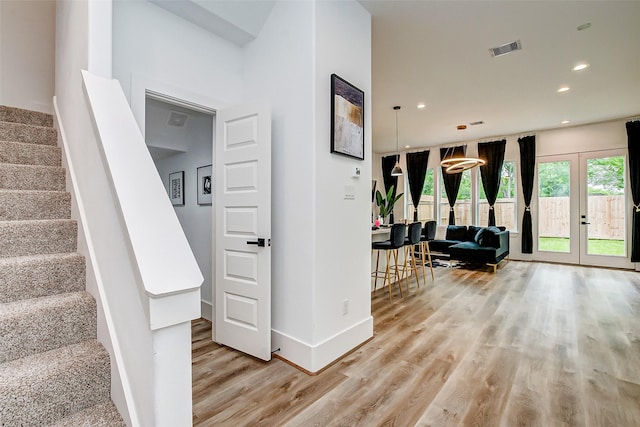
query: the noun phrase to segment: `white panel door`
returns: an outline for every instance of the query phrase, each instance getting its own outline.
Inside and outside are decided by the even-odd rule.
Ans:
[[[264,360],[271,360],[271,251],[270,247],[271,223],[271,122],[269,107],[256,105],[235,107],[217,111],[214,175],[215,235],[214,257],[215,273],[215,330],[213,338],[216,342],[233,348]]]

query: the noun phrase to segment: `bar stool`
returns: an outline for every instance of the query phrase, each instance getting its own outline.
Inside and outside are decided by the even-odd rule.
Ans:
[[[433,266],[432,261],[429,245],[429,241],[434,240],[436,231],[437,223],[436,221],[426,221],[424,226],[420,240],[420,253],[422,262],[423,270],[423,277],[426,277],[425,270],[425,265],[428,257],[429,268],[431,272],[432,280],[434,280]]]
[[[404,244],[404,262],[402,268],[402,272],[406,280],[407,292],[409,288],[408,282],[409,270],[413,270],[418,288],[420,285],[417,270],[417,264],[415,254],[415,246],[421,244],[422,224],[419,222],[415,222],[410,224],[409,223],[407,236],[405,237]],[[410,266],[406,266],[408,261],[410,262]]]
[[[390,301],[392,301],[391,276],[391,258],[393,255],[395,262],[394,270],[396,277],[396,281],[400,289],[400,296],[402,297],[402,290],[400,282],[399,270],[398,265],[399,251],[404,245],[406,230],[406,224],[393,224],[391,228],[389,240],[382,242],[372,242],[372,251],[377,251],[376,262],[376,270],[372,273],[372,277],[375,277],[374,292],[377,288],[377,279],[380,277],[384,277],[384,282],[388,285]],[[379,265],[380,251],[385,251],[386,261],[386,266],[385,270],[379,270]]]

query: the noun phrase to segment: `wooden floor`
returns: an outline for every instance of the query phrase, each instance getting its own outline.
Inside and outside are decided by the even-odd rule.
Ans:
[[[409,294],[390,303],[387,294],[380,290],[372,296],[372,311],[375,338],[317,376],[309,376],[277,359],[265,363],[210,342],[210,323],[203,320],[193,322],[193,406],[195,426],[281,426],[415,426],[640,426],[640,273],[626,271],[510,261],[500,268],[497,274],[461,269],[436,268],[436,279],[417,289],[413,281]]]

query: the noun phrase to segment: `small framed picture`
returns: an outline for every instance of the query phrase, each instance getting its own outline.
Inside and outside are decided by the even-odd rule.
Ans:
[[[197,201],[198,205],[212,205],[212,165],[197,167]]]
[[[178,206],[184,205],[184,171],[180,171],[169,174],[169,196],[171,201],[173,205]]]
[[[332,73],[331,78],[331,152],[361,160],[364,160],[364,92],[338,76]]]

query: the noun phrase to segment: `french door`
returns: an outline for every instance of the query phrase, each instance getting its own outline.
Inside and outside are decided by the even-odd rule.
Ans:
[[[540,260],[598,266],[625,268],[634,268],[629,258],[630,248],[628,236],[630,228],[630,219],[628,214],[629,198],[626,150],[607,150],[601,151],[557,156],[539,157],[537,163],[538,223],[536,245],[536,258]]]

